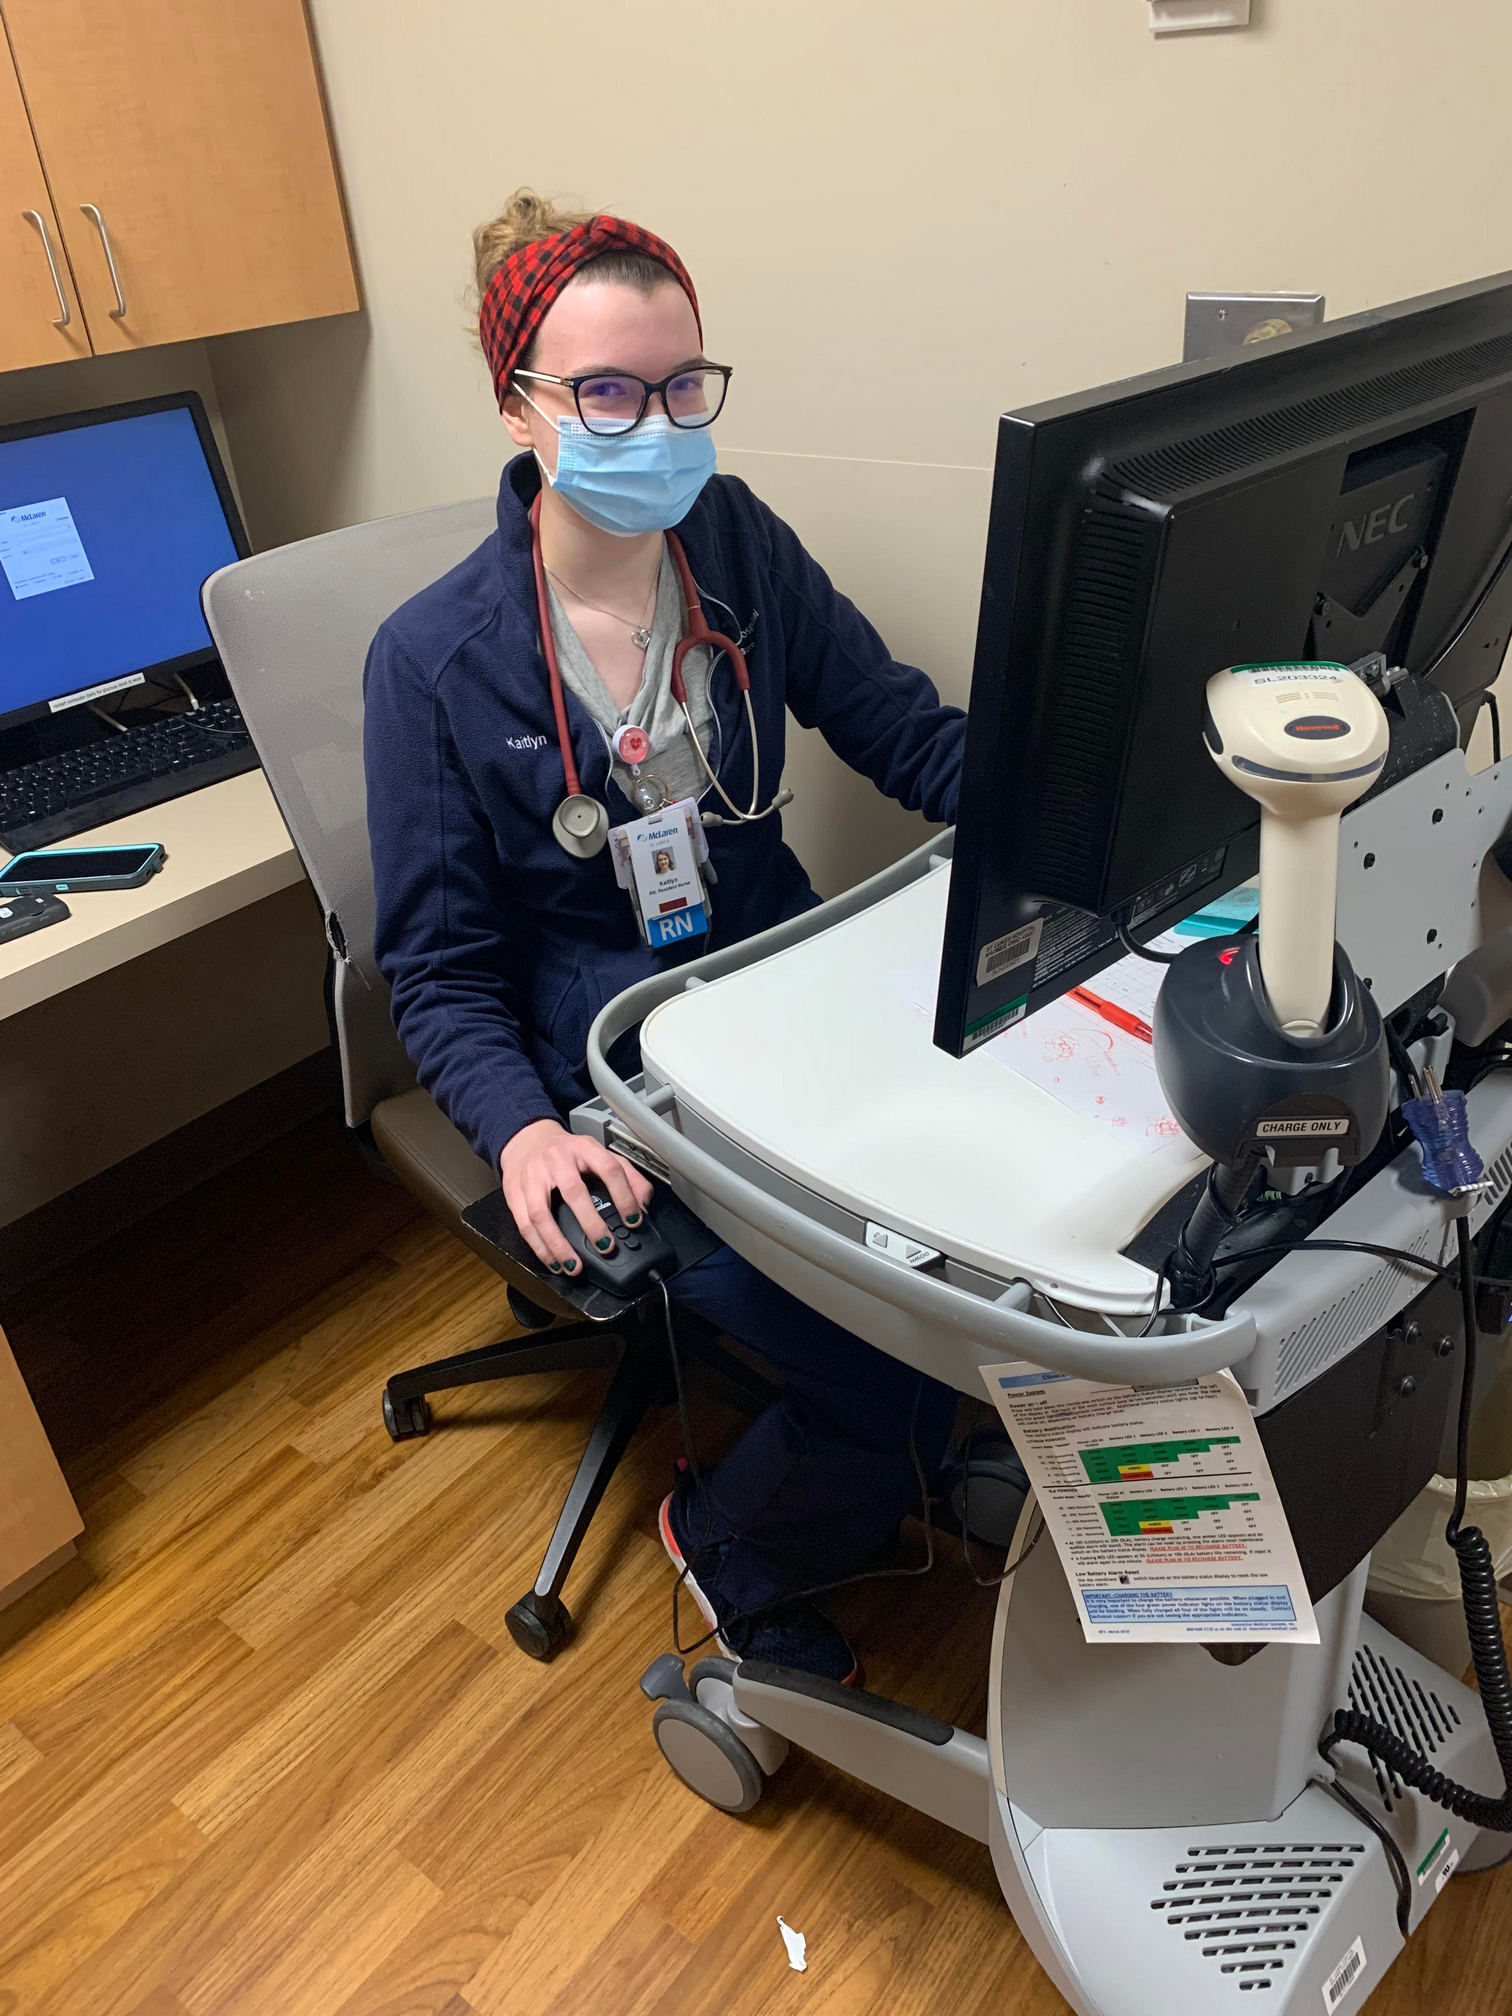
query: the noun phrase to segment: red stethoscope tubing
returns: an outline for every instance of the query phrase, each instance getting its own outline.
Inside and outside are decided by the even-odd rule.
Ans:
[[[687,632],[675,647],[669,681],[672,694],[680,707],[686,707],[687,697],[682,672],[683,662],[692,649],[702,647],[727,655],[739,691],[748,695],[751,683],[744,653],[733,639],[709,627],[682,543],[673,532],[665,534],[679,578],[688,624]],[[571,744],[564,691],[552,630],[539,530],[540,494],[531,505],[532,556],[540,631],[568,797],[582,796]]]
[[[725,634],[712,630],[708,625],[682,544],[676,533],[668,532],[666,538],[679,576],[688,624],[687,632],[674,649],[669,683],[673,697],[682,708],[688,703],[682,672],[683,662],[692,649],[708,647],[712,654],[722,651],[728,657],[737,686],[742,694],[748,694],[750,687],[748,667],[740,646]]]

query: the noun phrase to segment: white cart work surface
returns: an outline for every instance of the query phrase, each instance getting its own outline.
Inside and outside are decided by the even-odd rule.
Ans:
[[[1118,1250],[1204,1163],[1188,1143],[1137,1155],[1001,1064],[989,1049],[958,1062],[932,1046],[932,1017],[905,988],[909,968],[937,967],[950,869],[936,843],[845,896],[754,940],[628,990],[602,1012],[589,1038],[594,1081],[624,1132],[650,1150],[688,1206],[741,1253],[808,1303],[907,1362],[981,1396],[977,1365],[1015,1355],[1105,1380],[1177,1381],[1243,1359],[1254,1344],[1251,1319],[1170,1318],[1163,1337],[1138,1339],[1151,1307],[1155,1276]],[[605,1055],[621,1034],[640,1023],[644,1076],[630,1086],[609,1068]],[[913,1244],[941,1256],[922,1270],[898,1256]]]
[[[691,1209],[771,1278],[882,1349],[980,1398],[980,1365],[1011,1357],[1117,1384],[1170,1384],[1232,1365],[1258,1414],[1300,1391],[1368,1340],[1423,1289],[1420,1272],[1369,1256],[1322,1251],[1282,1259],[1220,1319],[1167,1315],[1144,1337],[1156,1279],[1120,1250],[1201,1165],[1187,1147],[1136,1155],[987,1055],[958,1062],[937,1053],[907,970],[938,957],[949,842],[927,847],[861,888],[756,940],[649,980],[609,1003],[590,1034],[589,1063],[602,1100],[574,1120],[659,1166]],[[777,1769],[791,1741],[989,1845],[1005,1896],[1033,1952],[1078,2016],[1208,2016],[1232,2010],[1355,2016],[1404,1944],[1390,1868],[1378,1836],[1331,1793],[1315,1746],[1335,1707],[1354,1703],[1397,1725],[1450,1776],[1492,1791],[1500,1775],[1476,1697],[1361,1616],[1366,1562],[1318,1601],[1319,1646],[1272,1644],[1236,1666],[1195,1645],[1087,1647],[1056,1555],[1042,1543],[999,1594],[984,1739],[901,1706],[745,1662],[706,1660],[691,1674],[696,1702],[668,1759],[714,1804]],[[1349,817],[1341,850],[1340,937],[1390,1009],[1479,940],[1474,869],[1508,814],[1512,764],[1469,780],[1456,753]],[[1512,1843],[1477,1832],[1340,1751],[1338,1778],[1392,1835],[1415,1873],[1407,1931],[1428,1911],[1447,1869],[1486,1867]],[[1411,1149],[1322,1224],[1318,1236],[1367,1238],[1449,1262],[1453,1224],[1418,1182]],[[1471,1220],[1480,1224],[1512,1180],[1512,1074],[1487,1080],[1471,1095],[1472,1131],[1494,1181]],[[639,1026],[645,1076],[623,1079],[606,1053]],[[940,1254],[922,1267],[875,1247],[875,1227]],[[698,1726],[741,1749],[740,1773],[714,1744],[707,1784],[700,1780]],[[1037,1516],[1031,1500],[1018,1533],[1023,1545]]]
[[[813,1307],[906,1362],[980,1397],[979,1365],[1012,1357],[1111,1383],[1172,1384],[1231,1365],[1260,1413],[1317,1376],[1410,1301],[1424,1283],[1417,1271],[1361,1255],[1319,1252],[1281,1261],[1218,1319],[1168,1315],[1145,1337],[1156,1277],[1121,1249],[1205,1163],[1185,1139],[1150,1155],[1130,1149],[983,1050],[959,1061],[935,1049],[916,976],[937,969],[949,875],[949,838],[926,845],[857,889],[755,939],[640,983],[606,1006],[590,1031],[587,1061],[604,1105],[573,1123],[644,1145],[686,1203],[730,1245]],[[1472,776],[1454,750],[1345,817],[1341,841],[1338,936],[1387,1013],[1480,942],[1480,862],[1512,812],[1512,759]],[[1438,1261],[1453,1257],[1453,1227],[1441,1204],[1417,1188],[1410,1157],[1360,1190],[1318,1233],[1402,1246]],[[1512,1180],[1512,1095],[1490,1080],[1472,1097],[1473,1134],[1495,1180],[1471,1220],[1478,1227]],[[639,1026],[645,1074],[628,1083],[607,1062],[614,1043]],[[912,1268],[903,1256],[910,1242],[940,1253],[939,1262]]]

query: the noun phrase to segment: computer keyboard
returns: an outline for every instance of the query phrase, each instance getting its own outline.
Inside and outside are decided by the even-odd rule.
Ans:
[[[100,741],[0,773],[0,838],[12,852],[49,844],[257,767],[257,758],[236,703],[226,700],[115,733]]]

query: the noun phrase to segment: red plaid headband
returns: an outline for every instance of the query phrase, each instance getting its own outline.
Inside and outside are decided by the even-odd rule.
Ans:
[[[501,408],[513,373],[545,315],[579,269],[590,260],[611,252],[639,253],[660,262],[685,291],[701,327],[697,299],[691,278],[673,248],[654,234],[617,216],[597,215],[561,234],[525,245],[503,262],[490,280],[479,307],[480,336]]]

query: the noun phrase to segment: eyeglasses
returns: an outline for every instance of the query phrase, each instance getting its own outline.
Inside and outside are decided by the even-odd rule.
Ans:
[[[679,428],[692,429],[711,425],[722,409],[733,368],[703,363],[688,367],[654,384],[627,372],[599,372],[567,377],[526,370],[516,371],[512,376],[571,388],[579,419],[591,434],[614,435],[630,431],[640,422],[653,396],[660,393],[670,422]]]

